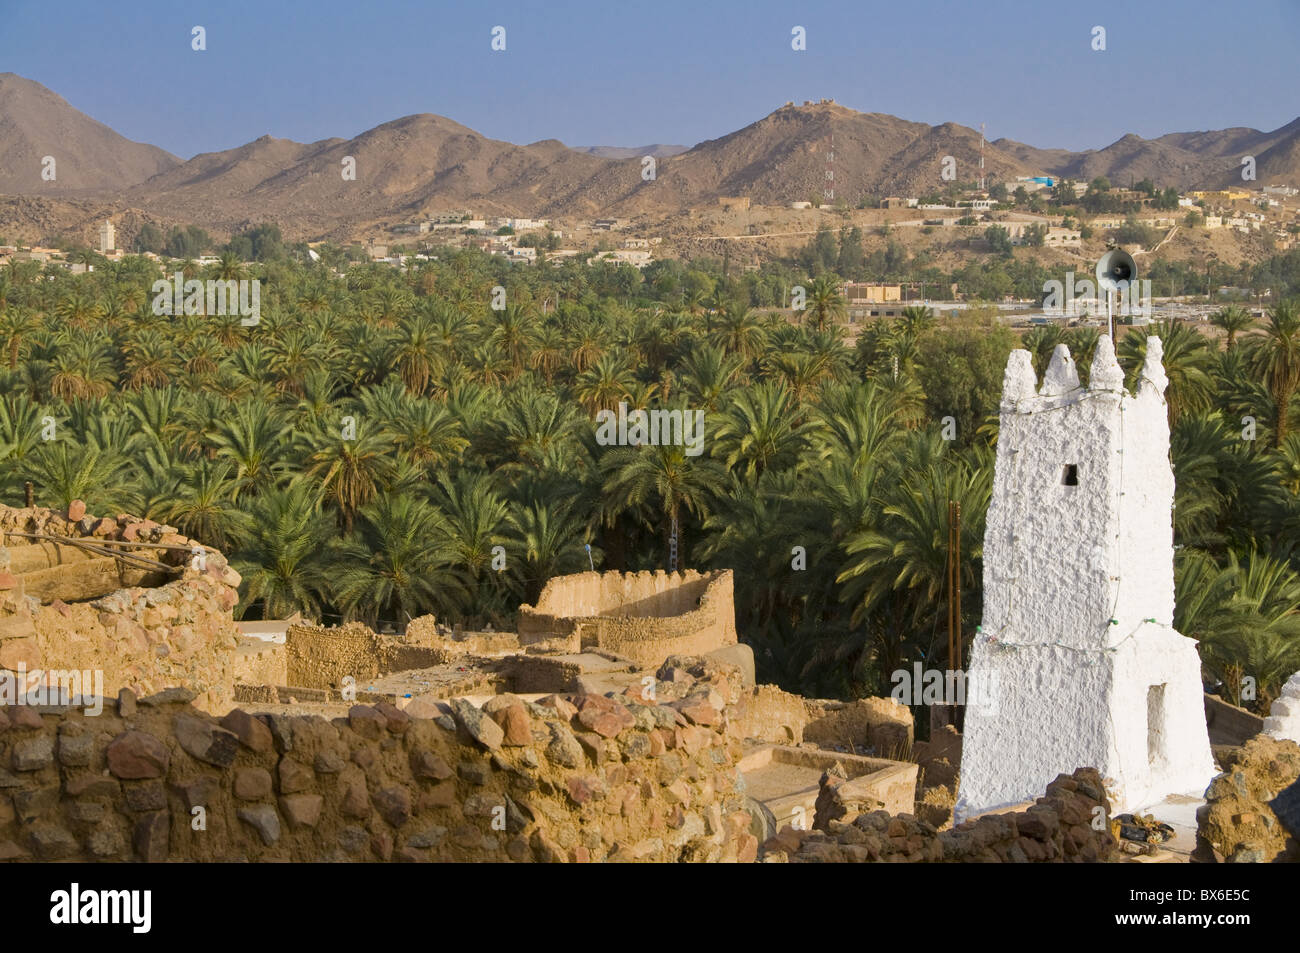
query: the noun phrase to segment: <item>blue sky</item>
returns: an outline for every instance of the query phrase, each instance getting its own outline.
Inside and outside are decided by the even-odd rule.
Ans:
[[[1239,125],[1271,130],[1300,116],[1300,0],[1147,0],[1079,2],[1003,0],[809,2],[626,0],[450,4],[436,0],[318,0],[314,2],[130,0],[115,2],[0,0],[0,68],[42,82],[79,109],[133,139],[153,143],[182,156],[234,147],[266,134],[303,141],[356,134],[385,121],[416,112],[438,112],[492,137],[520,143],[555,137],[571,145],[691,144],[739,129],[788,101],[829,97],[847,106],[930,123],[954,121],[1043,147],[1100,148],[1129,131],[1145,136]],[[1092,26],[1107,27],[1107,51],[1090,50]],[[207,28],[207,51],[190,50],[192,26]],[[505,26],[507,51],[490,51],[490,30]],[[791,27],[807,30],[807,51],[791,50]]]

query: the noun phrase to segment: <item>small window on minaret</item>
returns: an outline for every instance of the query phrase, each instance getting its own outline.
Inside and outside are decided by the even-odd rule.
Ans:
[[[1069,464],[1064,467],[1061,481],[1064,486],[1078,486],[1078,466],[1075,464]]]

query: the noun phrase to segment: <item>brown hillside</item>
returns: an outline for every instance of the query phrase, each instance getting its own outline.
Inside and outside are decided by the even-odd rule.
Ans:
[[[108,209],[134,208],[152,218],[228,232],[253,222],[275,221],[289,238],[345,238],[350,232],[466,206],[487,215],[665,217],[716,206],[720,196],[743,196],[762,206],[822,198],[833,134],[835,199],[851,206],[887,195],[921,195],[943,188],[942,157],[954,156],[958,181],[971,182],[979,177],[980,134],[954,122],[932,126],[878,113],[862,113],[830,102],[781,108],[743,128],[675,155],[660,155],[654,180],[642,179],[640,149],[570,148],[553,138],[523,146],[491,139],[445,117],[421,113],[384,123],[351,139],[332,138],[306,144],[266,136],[234,149],[200,155],[183,163],[163,151],[128,141],[77,111],[38,83],[0,73],[0,194],[52,197],[54,189],[98,200]],[[1260,182],[1300,182],[1300,119],[1270,133],[1240,127],[1211,132],[1173,133],[1150,141],[1130,134],[1103,149],[1076,153],[999,139],[984,145],[985,177],[991,183],[1044,172],[1083,181],[1104,174],[1118,185],[1148,177],[1161,186],[1216,187],[1240,181],[1240,156],[1256,155]],[[38,223],[83,229],[90,209],[13,208],[9,221],[27,227]],[[60,160],[57,184],[40,182],[40,157],[50,153]],[[356,181],[342,179],[342,159],[356,159]]]
[[[996,148],[1046,172],[1084,182],[1102,174],[1118,185],[1149,178],[1159,185],[1184,189],[1241,186],[1241,158],[1246,155],[1256,156],[1258,181],[1300,182],[1300,118],[1270,133],[1242,127],[1213,131],[1173,133],[1149,141],[1130,133],[1103,149],[1075,153],[1058,149],[1039,149],[1003,138],[995,143]]]
[[[79,111],[43,85],[12,73],[0,73],[0,194],[65,193],[81,190],[121,190],[177,165],[180,159],[156,147],[131,141]],[[56,177],[52,182],[42,180],[42,158],[54,156]]]
[[[422,113],[386,123],[349,140],[331,139],[307,145],[265,137],[235,150],[200,156],[129,191],[130,202],[178,219],[226,229],[247,221],[278,220],[291,231],[312,233],[347,222],[367,221],[387,215],[410,215],[467,204],[490,211],[525,212],[569,204],[593,172],[608,161],[578,153],[551,139],[524,147],[489,139],[447,118]],[[343,179],[343,160],[350,155],[356,162],[356,180]]]

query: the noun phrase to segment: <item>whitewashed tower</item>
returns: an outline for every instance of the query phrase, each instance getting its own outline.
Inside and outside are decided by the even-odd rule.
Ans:
[[[1093,766],[1110,780],[1116,814],[1150,804],[1172,793],[1201,794],[1215,773],[1208,742],[1197,643],[1173,630],[1174,593],[1172,512],[1174,492],[1160,339],[1148,337],[1146,359],[1135,395],[1127,393],[1110,337],[1099,337],[1087,389],[1082,388],[1068,348],[1058,345],[1039,389],[1028,351],[1013,351],[1005,372],[993,492],[987,515],[984,548],[984,616],[971,653],[970,679],[995,687],[989,704],[966,709],[957,809],[958,818],[1035,798],[1059,774]]]

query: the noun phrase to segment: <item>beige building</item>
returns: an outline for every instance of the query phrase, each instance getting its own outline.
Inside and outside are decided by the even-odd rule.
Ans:
[[[842,292],[846,300],[848,321],[852,324],[873,317],[887,316],[892,318],[901,308],[882,309],[874,306],[891,303],[902,303],[902,286],[896,284],[849,282],[843,286]]]
[[[893,284],[858,282],[849,282],[844,285],[842,291],[850,307],[867,303],[879,303],[900,301],[902,293],[901,285]]]

